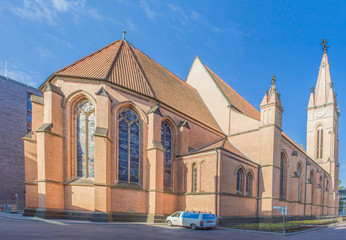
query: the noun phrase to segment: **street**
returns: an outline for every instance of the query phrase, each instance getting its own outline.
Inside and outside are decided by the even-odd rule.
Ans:
[[[225,228],[220,228],[212,230],[192,230],[187,228],[175,227],[169,227],[165,225],[148,225],[144,224],[104,223],[95,224],[86,222],[85,223],[65,220],[38,220],[30,218],[32,220],[25,220],[25,218],[7,218],[3,213],[0,217],[0,239],[8,240],[23,239],[142,239],[190,239],[280,239],[312,239],[316,240],[321,239],[343,239],[346,233],[345,223],[340,223],[339,226],[334,226],[321,229],[288,236],[259,232],[246,232],[238,230],[233,230]]]

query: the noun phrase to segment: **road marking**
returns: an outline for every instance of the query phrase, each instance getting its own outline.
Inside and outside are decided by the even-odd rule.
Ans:
[[[45,219],[37,217],[35,217],[33,218],[44,222],[45,222],[58,225],[70,225],[68,224],[57,221]]]

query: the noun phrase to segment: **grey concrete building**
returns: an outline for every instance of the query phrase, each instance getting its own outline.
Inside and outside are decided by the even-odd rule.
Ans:
[[[16,194],[18,194],[19,206],[20,209],[24,208],[25,204],[25,192],[24,181],[25,177],[24,158],[24,146],[22,138],[29,132],[31,131],[31,103],[30,99],[31,95],[35,95],[42,96],[41,92],[37,89],[0,75],[0,205],[12,203],[16,203]]]

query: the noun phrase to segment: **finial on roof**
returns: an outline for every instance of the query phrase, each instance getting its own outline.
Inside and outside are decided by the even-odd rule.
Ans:
[[[274,73],[271,80],[273,86],[274,85],[276,81],[276,78]]]
[[[268,95],[268,90],[265,90],[265,95]]]
[[[319,45],[321,45],[324,52],[325,54],[327,52],[327,48],[330,47],[325,44],[329,43],[324,39],[323,39],[321,44]]]
[[[312,94],[314,91],[314,87],[312,86],[310,89]]]
[[[123,32],[122,40],[125,40],[126,31],[124,29]]]
[[[331,81],[330,83],[330,87],[333,87],[333,83]]]

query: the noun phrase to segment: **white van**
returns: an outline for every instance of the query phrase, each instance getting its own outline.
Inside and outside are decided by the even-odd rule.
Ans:
[[[183,211],[179,211],[167,217],[166,222],[169,226],[182,226],[189,227],[194,230],[198,228],[212,228],[216,227],[216,218],[215,214],[204,212],[187,211],[187,212]]]

